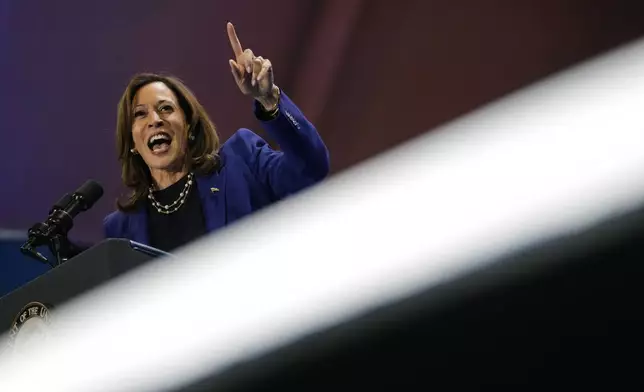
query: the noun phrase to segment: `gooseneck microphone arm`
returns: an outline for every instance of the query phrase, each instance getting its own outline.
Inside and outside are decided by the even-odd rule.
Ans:
[[[103,195],[103,188],[96,182],[90,179],[71,195],[65,194],[52,208],[49,213],[49,217],[43,222],[37,223],[28,230],[28,239],[20,248],[22,253],[44,263],[49,263],[53,267],[61,264],[71,256],[73,246],[66,236],[73,226],[73,219],[78,213],[88,210]],[[35,248],[47,245],[56,259],[54,265]]]

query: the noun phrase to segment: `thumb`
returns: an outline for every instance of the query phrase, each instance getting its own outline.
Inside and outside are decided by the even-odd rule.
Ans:
[[[230,59],[229,62],[231,69],[231,71],[234,77],[236,82],[240,82],[242,79],[242,75],[240,69],[238,65],[234,60]]]

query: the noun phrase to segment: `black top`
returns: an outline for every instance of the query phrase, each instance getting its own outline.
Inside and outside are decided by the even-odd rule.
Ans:
[[[150,245],[161,250],[169,252],[196,239],[206,233],[206,228],[197,185],[193,178],[193,183],[190,189],[185,203],[176,211],[170,214],[162,214],[153,206],[151,200],[147,199],[148,222],[148,226]],[[158,202],[162,204],[170,204],[178,199],[189,176],[184,176],[181,180],[167,188],[162,190],[153,192],[153,195]]]

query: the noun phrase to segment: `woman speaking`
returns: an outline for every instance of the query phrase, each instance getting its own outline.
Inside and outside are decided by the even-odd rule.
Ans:
[[[323,179],[329,172],[328,151],[314,127],[287,96],[274,83],[271,62],[242,47],[231,23],[227,25],[229,39],[236,59],[230,61],[231,72],[241,92],[255,100],[255,115],[269,134],[280,145],[280,151],[273,150],[263,139],[248,129],[239,129],[231,138],[221,145],[214,125],[192,92],[177,78],[153,74],[138,74],[130,81],[119,103],[117,125],[117,149],[122,168],[122,180],[131,191],[129,197],[117,203],[118,209],[104,218],[104,231],[107,238],[125,238],[168,251],[172,250],[234,221]]]

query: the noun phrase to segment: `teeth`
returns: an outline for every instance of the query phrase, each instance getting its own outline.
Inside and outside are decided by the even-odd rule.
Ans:
[[[148,142],[148,144],[150,144],[158,140],[165,140],[170,141],[170,140],[169,136],[163,133],[159,133],[161,134],[156,134],[151,137]]]
[[[151,141],[155,141],[161,139],[169,140],[168,139],[165,135],[158,134],[160,135],[154,135],[151,139]]]

